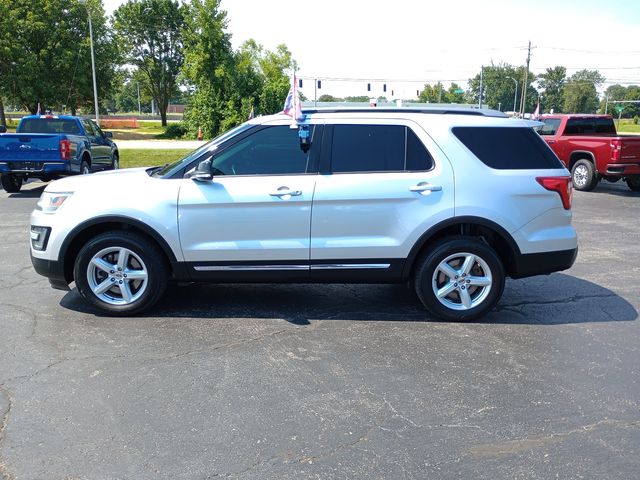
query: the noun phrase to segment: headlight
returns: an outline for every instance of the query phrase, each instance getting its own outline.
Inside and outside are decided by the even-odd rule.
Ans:
[[[44,212],[45,213],[55,213],[65,202],[72,194],[72,192],[53,193],[44,191],[36,205],[36,209]]]

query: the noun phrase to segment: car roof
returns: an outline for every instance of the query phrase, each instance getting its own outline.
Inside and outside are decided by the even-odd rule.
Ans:
[[[28,115],[21,118],[24,119],[55,119],[70,120],[74,120],[79,119],[78,117],[66,115],[40,114],[42,115]]]

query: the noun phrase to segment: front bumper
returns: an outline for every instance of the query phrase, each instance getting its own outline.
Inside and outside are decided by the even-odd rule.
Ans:
[[[65,278],[63,262],[37,258],[30,254],[32,264],[37,273],[48,278],[51,285],[54,289],[69,291],[70,289],[68,283]]]

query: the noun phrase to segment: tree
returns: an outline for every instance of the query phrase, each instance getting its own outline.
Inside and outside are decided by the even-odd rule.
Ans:
[[[518,85],[518,96],[520,96],[521,89],[525,73],[525,67],[515,67],[507,64],[484,66],[483,73],[483,106],[494,109],[507,110],[512,110],[514,104],[515,84],[512,79],[515,79]],[[475,77],[469,80],[469,92],[474,103],[478,103],[480,95],[480,72]],[[537,92],[530,83],[527,86],[527,95],[525,112],[533,112],[538,97]],[[535,79],[535,76],[529,71],[528,79]]]
[[[92,110],[93,97],[88,22],[88,11],[92,19],[98,93],[100,99],[110,94],[115,67],[119,62],[114,40],[108,32],[104,12],[100,0],[88,0],[87,6],[65,0],[0,0],[0,93],[33,113],[40,107],[62,109],[63,105],[75,112],[78,107],[84,106]]]
[[[461,104],[465,102],[464,95],[465,97],[465,93],[461,87],[456,83],[452,83],[447,92],[447,103]]]
[[[282,44],[277,47],[276,52],[266,51],[259,61],[260,69],[265,80],[263,89],[260,95],[260,113],[276,113],[281,111],[290,87],[290,77],[289,72],[296,70],[297,65],[286,45]]]
[[[596,70],[582,70],[577,72],[568,79],[565,85],[564,92],[564,101],[563,108],[566,113],[595,113],[599,105],[599,98],[597,93],[597,89],[606,79]]]
[[[324,94],[317,98],[317,100],[320,102],[338,102],[342,100],[329,94]]]
[[[177,79],[184,61],[183,44],[183,33],[185,25],[185,8],[176,1],[168,0],[129,0],[114,12],[114,26],[127,61],[137,67],[145,76],[153,98],[158,106],[163,127],[167,125],[166,113],[170,99],[177,93]]]
[[[559,113],[563,113],[564,95],[564,87],[566,80],[566,68],[561,66],[557,66],[553,68],[547,68],[545,73],[538,75],[538,81],[539,85],[543,92],[541,92],[544,110],[548,112]]]
[[[231,98],[234,81],[234,69],[236,65],[230,41],[230,36],[225,30],[227,25],[226,12],[220,9],[220,0],[193,0],[188,13],[185,34],[185,62],[182,74],[185,81],[194,92],[184,117],[188,132],[192,137],[200,130],[209,138],[218,134],[222,129],[223,122],[227,126],[230,122],[224,120],[230,115],[234,117],[231,123],[239,120],[238,114]],[[248,76],[244,78],[239,74],[235,79],[240,88],[247,89],[255,88],[255,77],[252,73],[255,51],[259,47],[253,42],[245,45],[238,57],[237,67]],[[241,95],[237,94],[236,99]]]
[[[425,103],[447,103],[446,98],[446,92],[447,91],[443,92],[444,88],[442,82],[438,82],[432,86],[427,83],[422,90],[419,95],[419,101]],[[442,97],[444,92],[444,98]]]

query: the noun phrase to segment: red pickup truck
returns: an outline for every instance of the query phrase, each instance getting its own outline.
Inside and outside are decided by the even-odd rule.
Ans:
[[[612,182],[624,179],[631,190],[640,192],[640,136],[617,135],[612,116],[579,114],[559,115],[541,115],[540,120],[545,124],[537,131],[571,172],[574,186],[577,190],[588,191],[593,190],[602,178]]]

